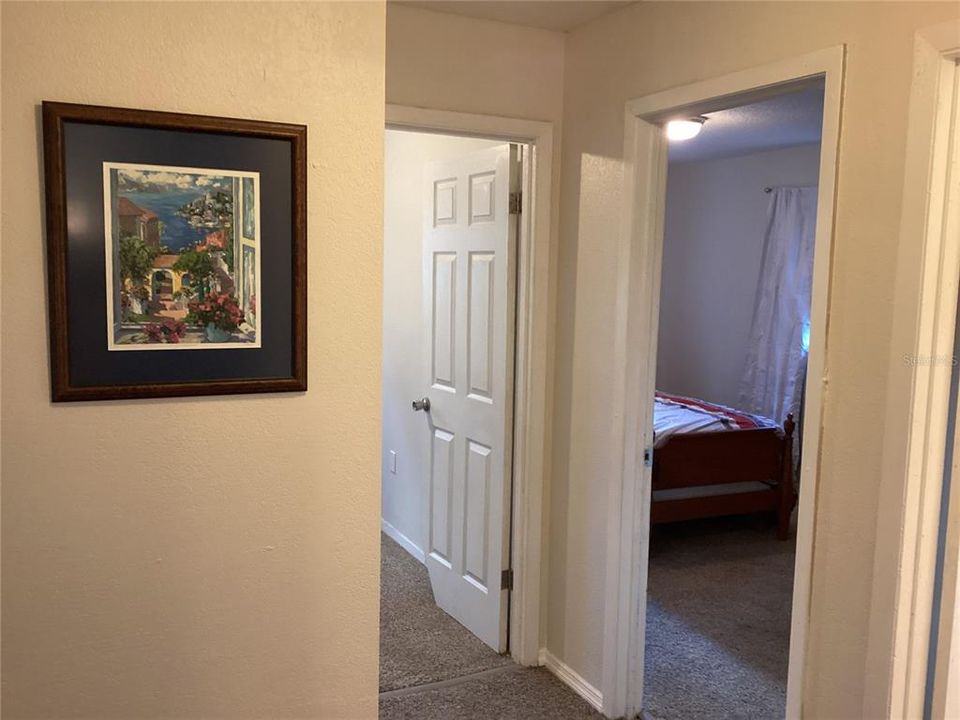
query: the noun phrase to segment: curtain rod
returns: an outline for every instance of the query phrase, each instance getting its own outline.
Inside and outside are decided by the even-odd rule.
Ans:
[[[815,189],[817,187],[816,185],[810,186],[806,186],[801,185],[797,186],[775,186],[780,187],[786,189],[801,189],[807,187],[811,187]],[[775,187],[768,186],[763,188],[763,193],[770,193]]]

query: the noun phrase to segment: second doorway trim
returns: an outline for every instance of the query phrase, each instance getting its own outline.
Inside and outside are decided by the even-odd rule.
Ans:
[[[941,683],[949,637],[936,631],[947,629],[951,620],[950,600],[956,587],[956,520],[951,518],[940,528],[943,499],[955,504],[960,478],[956,470],[948,475],[951,382],[955,369],[954,335],[960,279],[960,190],[957,181],[960,159],[960,21],[954,20],[916,32],[904,167],[899,251],[887,379],[887,415],[884,425],[883,458],[875,544],[864,707],[864,717],[940,717],[956,717],[945,712],[946,689]],[[937,578],[941,536],[937,529],[944,531],[944,574]],[[941,591],[946,602],[935,612]]]
[[[810,78],[824,77],[825,87],[811,309],[811,335],[805,396],[807,421],[803,431],[804,460],[801,475],[786,709],[786,718],[801,718],[801,696],[809,615],[823,393],[826,375],[827,326],[844,55],[844,46],[836,46],[794,58],[671,89],[627,102],[624,121],[624,206],[618,262],[615,350],[615,394],[624,399],[615,431],[618,446],[609,497],[607,574],[603,662],[603,711],[609,717],[632,717],[642,710],[650,488],[648,472],[644,472],[643,449],[652,444],[652,404],[656,358],[653,350],[659,310],[659,278],[665,198],[667,149],[660,123],[672,116],[694,110],[698,113],[730,106],[731,96],[763,97],[783,86]]]
[[[522,221],[518,251],[516,346],[514,390],[514,428],[511,553],[514,582],[510,600],[510,654],[519,664],[538,665],[542,641],[540,629],[545,612],[543,604],[547,562],[545,547],[545,515],[544,510],[548,379],[549,284],[551,247],[553,123],[514,118],[456,112],[386,103],[385,122],[388,128],[495,139],[526,144],[531,148],[531,160],[525,162],[521,213]]]

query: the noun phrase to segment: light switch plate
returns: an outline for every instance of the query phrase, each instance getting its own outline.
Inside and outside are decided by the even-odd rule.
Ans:
[[[397,452],[393,450],[390,450],[390,471],[392,474],[396,474],[397,468]]]

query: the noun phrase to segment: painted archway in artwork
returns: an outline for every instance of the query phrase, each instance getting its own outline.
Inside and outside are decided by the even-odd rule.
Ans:
[[[156,270],[152,273],[151,280],[151,287],[152,295],[156,297],[171,298],[174,291],[174,280],[173,273],[168,270]]]

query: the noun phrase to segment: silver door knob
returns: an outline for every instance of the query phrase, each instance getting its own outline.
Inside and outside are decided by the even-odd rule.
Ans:
[[[429,412],[431,405],[430,400],[427,396],[423,398],[412,402],[412,409],[415,411],[422,411]]]

